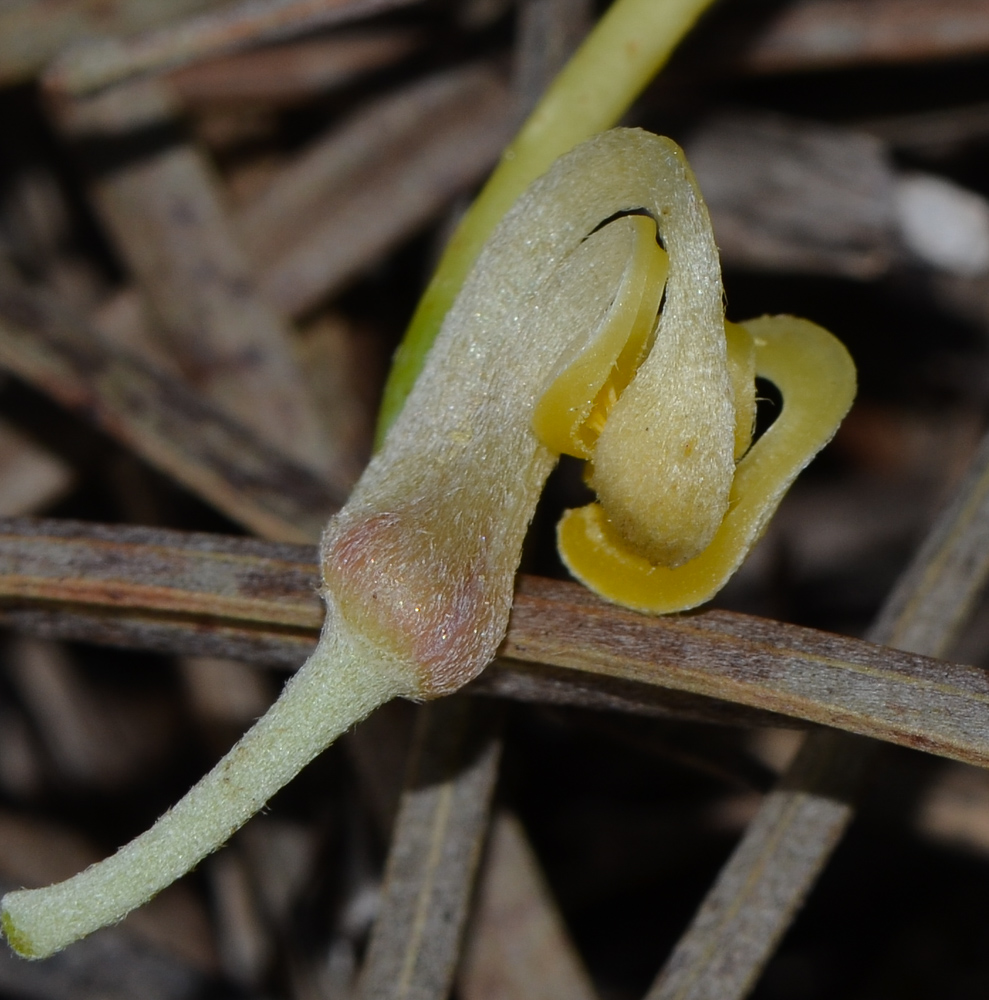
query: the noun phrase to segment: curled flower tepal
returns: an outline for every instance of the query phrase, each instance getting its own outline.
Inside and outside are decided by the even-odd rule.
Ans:
[[[558,527],[558,544],[562,559],[574,575],[601,596],[627,607],[654,614],[690,609],[712,597],[736,570],[760,536],[792,481],[831,437],[851,405],[855,390],[855,367],[843,346],[830,333],[807,321],[788,316],[758,318],[740,325],[726,324],[735,372],[742,371],[747,351],[753,362],[755,374],[773,383],[784,398],[781,413],[765,433],[745,451],[736,467],[729,507],[711,543],[695,557],[680,564],[653,559],[649,550],[625,534],[619,521],[608,516],[608,500],[566,512]],[[620,495],[635,484],[602,463],[591,478],[600,496]],[[739,445],[747,436],[741,409],[737,426]],[[641,441],[640,461],[648,461],[648,441]]]
[[[471,679],[490,661],[504,634],[524,535],[545,479],[560,453],[556,443],[544,443],[533,428],[543,398],[558,376],[579,366],[590,352],[607,370],[628,348],[635,377],[610,412],[609,428],[627,399],[641,401],[627,409],[630,430],[616,436],[618,452],[658,398],[662,407],[651,435],[655,458],[637,472],[643,504],[630,503],[630,519],[653,520],[657,495],[676,519],[677,533],[657,543],[686,558],[707,546],[725,516],[734,472],[735,405],[725,339],[719,264],[707,214],[681,150],[671,141],[639,130],[613,130],[588,141],[560,160],[521,197],[490,238],[453,307],[398,420],[324,540],[324,571],[328,590],[345,621],[363,635],[374,634],[417,674],[420,695],[446,693]],[[656,317],[669,255],[663,312],[657,328]],[[643,248],[656,259],[642,265]],[[656,243],[657,228],[667,254]]]
[[[1,922],[9,943],[24,956],[43,957],[128,913],[216,849],[314,756],[376,706],[396,696],[427,698],[451,692],[475,677],[494,656],[506,630],[522,543],[546,477],[562,450],[592,458],[601,505],[564,522],[561,538],[572,567],[607,596],[626,601],[620,578],[627,571],[649,587],[656,572],[689,577],[706,558],[734,569],[797,468],[828,438],[846,406],[854,378],[830,336],[797,321],[758,320],[726,335],[717,254],[707,214],[681,151],[670,141],[636,130],[618,130],[595,137],[562,158],[518,200],[488,241],[450,312],[400,415],[343,510],[328,524],[321,547],[326,618],[318,646],[272,707],[213,770],[151,828],[111,857],[61,884],[5,895]],[[747,452],[753,419],[755,370],[776,381],[786,404],[778,424]],[[811,412],[818,402],[791,407],[790,393],[814,400],[816,371],[840,374],[825,385],[822,418]],[[816,351],[810,366],[790,355]],[[783,427],[792,411],[799,427]],[[628,604],[644,606],[636,590]]]

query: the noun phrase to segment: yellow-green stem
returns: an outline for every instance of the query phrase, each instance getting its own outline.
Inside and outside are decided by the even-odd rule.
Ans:
[[[415,680],[369,653],[364,642],[332,622],[324,630],[320,644],[305,666],[288,682],[280,698],[221,761],[192,790],[149,829],[112,856],[65,881],[45,888],[10,892],[2,898],[2,930],[13,949],[26,958],[44,958],[97,929],[117,921],[185,873],[222,844],[317,754],[379,705],[395,697],[416,694]]]
[[[555,80],[502,157],[501,161],[460,224],[445,251],[433,277],[421,299],[393,362],[379,414],[378,446],[402,408],[444,318],[486,239],[520,194],[559,157],[589,137],[616,124],[642,90],[665,63],[671,52],[713,0],[616,0]]]

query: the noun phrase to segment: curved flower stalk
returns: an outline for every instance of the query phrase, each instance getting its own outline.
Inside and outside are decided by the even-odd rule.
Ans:
[[[587,531],[571,550],[592,565],[628,555],[684,573],[716,544],[738,511],[774,506],[793,468],[807,460],[804,438],[822,443],[834,429],[835,408],[790,447],[784,460],[762,461],[761,441],[742,459],[743,486],[734,462],[749,445],[754,402],[753,376],[765,343],[775,343],[774,321],[758,321],[726,338],[717,252],[705,207],[680,149],[671,141],[636,130],[616,130],[591,139],[560,160],[517,201],[490,238],[451,310],[401,414],[344,509],[328,524],[321,547],[327,617],[317,649],[269,711],[211,772],[149,830],[111,857],[59,885],[9,893],[2,901],[2,929],[21,955],[41,958],[129,912],[213,851],[334,738],[390,697],[429,698],[452,692],[476,676],[493,657],[506,629],[522,542],[546,477],[563,449],[592,455],[607,535],[603,543]],[[726,548],[743,550],[765,520],[758,512],[747,528]],[[804,390],[805,370],[792,387]]]

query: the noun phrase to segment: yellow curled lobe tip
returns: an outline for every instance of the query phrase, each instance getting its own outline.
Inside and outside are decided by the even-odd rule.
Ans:
[[[737,464],[731,491],[729,508],[711,544],[700,555],[677,567],[658,565],[634,549],[609,520],[606,509],[598,502],[566,513],[558,526],[558,546],[563,561],[574,576],[605,599],[642,612],[657,614],[688,610],[710,599],[727,581],[762,534],[775,509],[798,474],[827,443],[852,405],[856,388],[855,366],[843,345],[827,331],[807,321],[788,316],[766,317],[739,325],[754,347],[755,374],[772,382],[782,394],[782,410],[770,428],[752,445]],[[731,336],[738,342],[738,330],[727,324]]]

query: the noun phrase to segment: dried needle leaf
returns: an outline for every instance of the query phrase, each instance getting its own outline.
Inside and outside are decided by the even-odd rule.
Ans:
[[[500,709],[494,705],[456,696],[423,706],[387,864],[380,915],[374,927],[358,990],[359,1000],[446,1000],[452,985],[468,911],[468,905],[488,826],[490,805],[501,757]]]
[[[416,49],[421,41],[420,33],[407,29],[376,29],[322,37],[304,38],[296,41],[189,65],[170,74],[168,79],[173,90],[186,105],[208,107],[217,105],[238,107],[252,103],[291,104],[345,83],[357,76],[396,62]]]
[[[831,731],[811,734],[778,786],[766,799],[738,847],[729,859],[648,995],[650,1000],[739,1000],[749,992],[855,814],[855,802],[876,747],[871,741]],[[989,436],[984,441],[966,479],[897,584],[869,633],[872,639],[930,655],[942,653],[953,641],[989,573]],[[948,708],[934,689],[917,704],[931,721]]]
[[[171,69],[196,60],[237,51],[248,46],[299,34],[316,28],[351,22],[411,3],[416,0],[243,0],[215,12],[209,12],[127,40],[105,39],[69,50],[46,73],[45,82],[51,90],[82,95],[139,74]]]
[[[145,3],[140,0],[105,0],[95,5],[89,0],[34,0],[30,2],[6,4],[0,10],[0,83],[6,85],[23,81],[38,73],[69,44],[114,35],[127,35],[159,27],[180,18],[219,5],[224,0],[157,0],[153,3]]]
[[[90,186],[96,209],[152,310],[158,333],[186,378],[209,400],[300,463],[322,470],[327,452],[317,417],[292,351],[290,328],[261,297],[226,213],[216,179],[202,152],[181,132],[175,99],[162,81],[144,80],[113,87],[94,97],[57,102],[57,125],[74,141],[91,171]]]
[[[785,6],[748,48],[743,50],[742,65],[758,73],[803,71],[870,63],[890,63],[932,60],[981,54],[989,50],[989,14],[981,0],[941,0],[937,5],[918,0],[802,0]]]
[[[49,291],[28,287],[10,272],[0,269],[0,364],[67,408],[82,413],[145,459],[262,537],[303,542],[317,537],[322,523],[343,499],[306,468],[296,465],[203,400],[184,383],[123,352],[109,350],[91,328],[66,310]]]
[[[470,926],[464,958],[458,977],[459,995],[465,1000],[585,1000],[597,998],[592,982],[568,934],[534,852],[517,817],[502,811],[495,818],[478,887],[478,898]]]
[[[287,315],[299,315],[335,293],[487,172],[510,137],[512,103],[503,78],[490,65],[477,63],[435,75],[367,104],[301,154],[277,175],[267,190],[235,216],[240,238],[255,264],[264,298]]]
[[[603,602],[575,584],[522,577],[492,688],[516,697],[505,676],[542,677],[541,665],[555,684],[596,687],[619,702],[657,686],[833,726],[973,763],[989,763],[989,686],[984,671],[804,628],[717,610],[663,618],[640,615]],[[5,619],[23,628],[55,630],[54,635],[84,635],[92,641],[193,651],[215,632],[232,640],[251,661],[297,664],[315,641],[322,612],[312,588],[317,572],[314,549],[224,537],[49,521],[0,521],[0,599],[6,607]],[[945,711],[932,712],[932,700]]]

